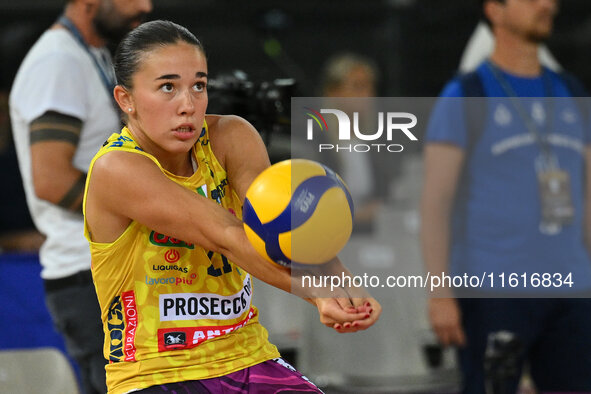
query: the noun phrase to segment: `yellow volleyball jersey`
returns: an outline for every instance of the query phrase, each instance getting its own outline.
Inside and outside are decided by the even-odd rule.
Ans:
[[[204,249],[200,246],[159,233],[133,221],[122,235],[112,243],[98,243],[91,240],[85,222],[85,234],[90,244],[93,277],[100,305],[105,336],[104,355],[110,362],[106,368],[109,393],[118,394],[159,384],[218,377],[279,356],[276,347],[268,342],[268,334],[258,321],[258,310],[251,304],[252,284],[250,275],[223,256]],[[188,178],[175,175],[163,169],[155,157],[145,152],[136,144],[127,128],[111,136],[92,161],[88,174],[90,180],[94,163],[98,158],[112,151],[123,151],[145,156],[154,161],[168,178],[204,197],[213,199],[237,217],[241,217],[241,201],[228,183],[225,171],[215,157],[211,148],[207,126],[205,122],[200,137],[192,150],[197,166],[195,173]]]

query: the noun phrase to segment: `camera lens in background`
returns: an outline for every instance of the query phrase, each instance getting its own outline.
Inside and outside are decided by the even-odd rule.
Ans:
[[[509,331],[497,331],[489,334],[485,352],[484,365],[486,384],[486,394],[508,394],[514,392],[521,370],[521,358],[523,350],[522,344],[517,335]]]

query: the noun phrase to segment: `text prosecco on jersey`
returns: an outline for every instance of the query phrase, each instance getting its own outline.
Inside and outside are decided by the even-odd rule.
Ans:
[[[220,319],[225,320],[234,319],[240,316],[251,307],[252,287],[250,276],[248,274],[244,279],[242,291],[229,296],[222,296],[217,294],[207,293],[185,293],[159,294],[159,301],[160,321],[192,320],[197,319]]]

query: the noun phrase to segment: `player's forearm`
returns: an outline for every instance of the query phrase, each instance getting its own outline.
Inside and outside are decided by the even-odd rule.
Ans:
[[[226,238],[229,242],[223,247],[224,253],[229,259],[252,275],[268,284],[290,293],[291,287],[291,275],[289,269],[270,262],[266,260],[258,254],[247,238],[241,223],[237,226],[228,226],[225,231],[227,236]]]
[[[336,257],[325,264],[304,266],[300,264],[295,268],[282,267],[276,264],[270,262],[261,257],[252,246],[241,226],[239,227],[227,227],[228,240],[234,240],[228,246],[224,253],[229,258],[236,264],[257,278],[271,285],[287,292],[293,293],[314,305],[317,303],[312,299],[319,297],[331,297],[332,295],[328,289],[311,287],[302,287],[299,278],[303,275],[317,275],[321,276],[332,275],[340,277],[343,275],[350,276],[351,274],[347,268],[343,265],[338,257]],[[357,295],[353,291],[352,296]]]

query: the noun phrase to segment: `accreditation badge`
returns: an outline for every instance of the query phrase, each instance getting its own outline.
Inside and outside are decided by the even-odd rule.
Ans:
[[[551,169],[538,172],[538,176],[541,199],[542,223],[547,226],[561,226],[570,224],[574,216],[574,205],[573,207],[570,185],[570,177],[567,172],[559,169]]]

